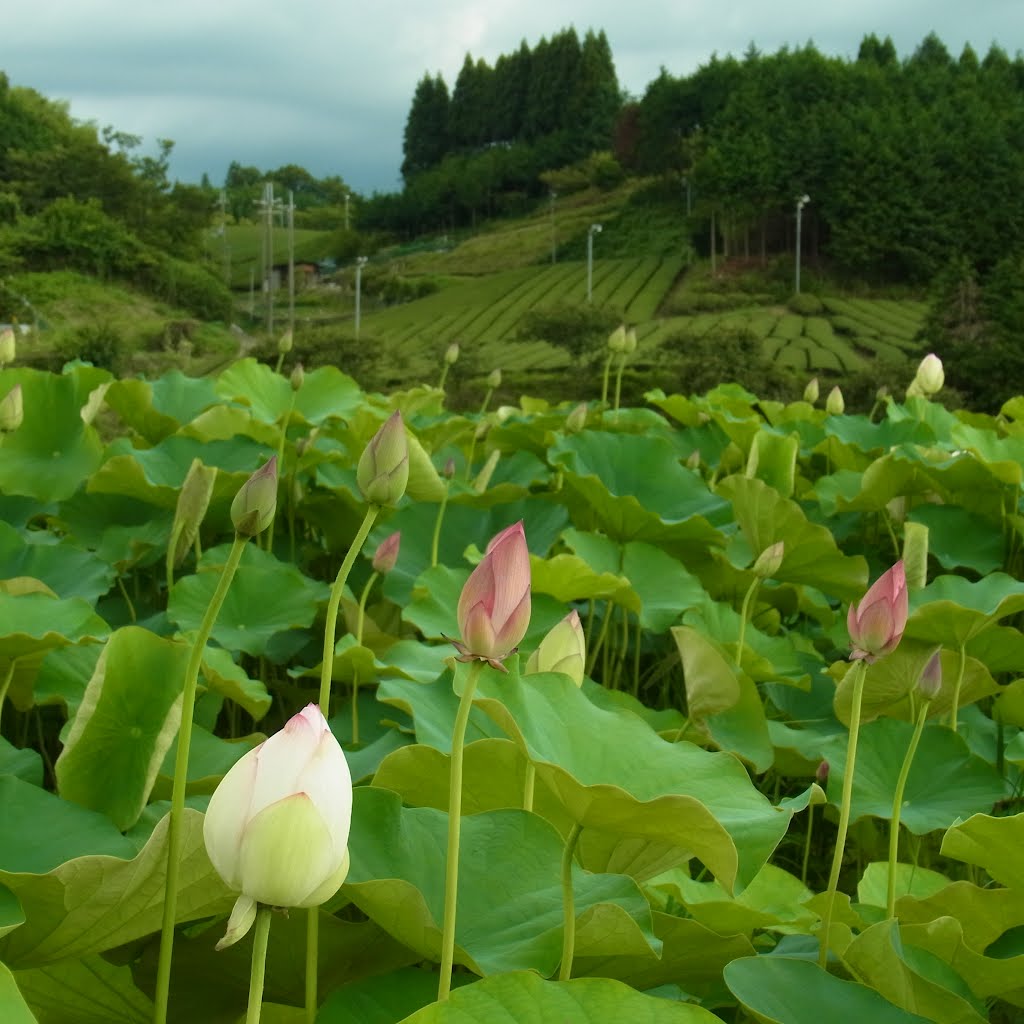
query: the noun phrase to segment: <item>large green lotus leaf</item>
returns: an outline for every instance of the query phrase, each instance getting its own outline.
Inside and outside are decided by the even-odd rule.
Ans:
[[[567,513],[564,507],[553,502],[531,497],[508,505],[498,505],[485,509],[461,505],[450,505],[446,508],[438,548],[438,565],[462,568],[466,565],[464,553],[471,544],[483,551],[492,537],[503,529],[521,519],[530,551],[537,556],[545,556],[567,524]],[[372,531],[365,550],[371,555],[379,543],[396,530],[402,533],[401,549],[397,565],[384,581],[384,595],[403,608],[410,600],[415,583],[422,573],[431,566],[431,546],[439,507],[425,503],[411,503],[405,505]]]
[[[925,727],[907,780],[900,822],[912,832],[919,835],[937,829],[947,829],[961,816],[989,808],[1005,795],[1003,780],[992,765],[971,754],[964,740],[946,727],[932,724]],[[893,793],[913,730],[911,723],[884,718],[866,724],[860,731],[852,798],[851,821],[869,815],[887,820],[891,818]],[[839,736],[823,745],[823,752],[830,765],[828,796],[835,805],[839,804],[846,764],[847,738]]]
[[[766,864],[747,888],[733,900],[716,881],[702,882],[691,878],[679,869],[653,882],[659,893],[663,893],[685,908],[693,920],[721,935],[743,935],[749,938],[757,928],[783,933],[807,933],[817,917],[803,905],[812,895],[811,891],[794,876],[774,865]]]
[[[665,538],[688,543],[721,544],[721,536],[715,527],[728,519],[727,505],[708,490],[700,475],[682,466],[677,453],[669,441],[659,437],[589,431],[560,438],[549,451],[549,460],[564,472],[562,497],[572,509],[575,524],[583,529],[599,529],[618,540],[643,540],[655,542]]]
[[[179,431],[177,436],[205,442],[225,441],[238,437],[254,441],[271,450],[276,450],[280,437],[280,428],[277,424],[265,422],[259,419],[246,407],[226,404],[217,404],[201,413]]]
[[[746,476],[758,478],[786,498],[792,497],[795,485],[795,473],[799,442],[796,434],[786,433],[778,433],[769,429],[762,429],[755,434],[749,451],[746,472]]]
[[[296,396],[295,408],[309,423],[320,424],[333,417],[348,418],[364,401],[364,396],[354,379],[333,366],[323,366],[305,373],[302,386]]]
[[[0,438],[0,490],[7,494],[28,496],[43,502],[58,501],[71,497],[100,464],[103,452],[102,443],[93,427],[83,422],[81,408],[85,399],[79,397],[76,379],[28,369],[6,372],[0,393],[5,394],[16,382],[22,385],[24,420],[18,429]]]
[[[859,979],[899,1007],[912,1013],[919,1013],[938,1024],[984,1024],[988,1019],[984,1006],[972,993],[965,980],[933,953],[904,944],[900,937],[898,924],[894,921],[884,921],[863,931],[847,947],[842,957]]]
[[[531,556],[531,588],[533,593],[549,594],[557,600],[567,603],[578,600],[608,600],[634,611],[639,611],[640,602],[628,579],[620,575],[596,571],[582,558],[576,555],[562,553],[547,559]]]
[[[1024,477],[1021,470],[1024,465],[1024,438],[1001,436],[996,430],[982,429],[959,421],[951,430],[951,437],[958,447],[973,452],[1001,481],[1018,487]]]
[[[965,821],[958,822],[950,827],[943,837],[941,855],[981,867],[996,881],[1011,888],[1024,889],[1024,859],[1019,855],[1024,846],[1024,812],[1008,817],[994,817],[981,813],[975,813]]]
[[[918,899],[924,899],[937,893],[950,885],[950,878],[940,873],[917,865],[897,863],[896,867],[895,892],[898,899],[908,896]],[[868,864],[857,886],[857,898],[860,903],[880,907],[887,907],[888,862],[873,862]]]
[[[574,975],[611,978],[622,981],[637,989],[648,990],[667,984],[678,984],[688,993],[703,999],[720,997],[724,987],[721,979],[722,971],[726,964],[737,958],[754,955],[754,950],[747,936],[736,934],[722,934],[694,920],[656,912],[653,916],[656,936],[663,942],[660,958],[651,949],[640,955],[626,955],[625,951],[604,957],[577,954],[574,960]]]
[[[59,599],[42,592],[9,593],[0,587],[0,622],[6,632],[0,636],[0,664],[6,659],[19,659],[9,693],[12,703],[22,711],[33,706],[32,689],[42,657],[50,650],[83,641],[99,640],[109,633],[108,625],[95,614],[90,603],[79,597]]]
[[[428,683],[404,679],[383,680],[378,686],[377,697],[380,702],[398,707],[413,718],[417,743],[430,746],[447,753],[451,751],[451,738],[459,701],[453,690],[451,669],[447,669],[444,674]],[[500,728],[479,709],[475,708],[471,711],[466,733],[466,742],[470,743],[477,739],[502,735]]]
[[[38,1020],[29,1007],[20,991],[17,983],[11,972],[4,964],[0,962],[0,1016],[6,1024],[38,1024]]]
[[[929,445],[935,442],[935,432],[925,424],[915,419],[905,419],[897,421],[888,418],[876,423],[863,416],[845,415],[828,417],[823,425],[825,433],[848,445],[855,447],[865,454],[882,453],[899,446],[912,444]]]
[[[43,581],[58,597],[67,598],[77,596],[93,602],[108,591],[113,584],[116,576],[114,569],[95,555],[67,539],[63,540],[46,531],[29,531],[25,534],[0,521],[0,578],[7,579],[19,576],[29,576]]]
[[[634,541],[624,545],[622,572],[629,579],[641,602],[640,623],[642,627],[655,633],[661,633],[680,620],[682,613],[688,608],[703,601],[707,597],[699,579],[688,571],[681,562],[650,544]]]
[[[904,635],[953,647],[969,641],[994,623],[1024,610],[1024,583],[1002,573],[993,573],[976,581],[950,575],[938,577],[925,587],[910,594],[910,615]]]
[[[130,966],[115,966],[97,955],[79,959],[70,959],[40,967],[18,971],[14,977],[41,1024],[59,1024],[72,1020],[77,1024],[108,1024],[112,1021],[125,1024],[147,1024],[153,1018],[153,1001],[135,986]]]
[[[272,697],[261,680],[251,678],[240,665],[236,664],[229,652],[222,648],[207,646],[202,659],[202,676],[210,689],[233,701],[246,711],[256,722],[260,721],[270,709],[272,702]]]
[[[459,638],[459,631],[456,613],[461,592],[470,572],[464,569],[453,569],[439,565],[424,571],[417,580],[412,592],[411,600],[403,610],[402,616],[405,621],[415,626],[425,637],[439,639],[443,637]],[[538,646],[549,630],[568,613],[563,602],[541,592],[531,597],[531,616],[527,633],[520,645],[521,650],[528,651]]]
[[[313,623],[320,605],[328,600],[330,589],[327,585],[304,575],[293,564],[280,561],[273,555],[250,543],[245,547],[239,567],[229,589],[212,634],[217,643],[229,650],[272,657],[276,634],[307,628]],[[178,579],[170,590],[167,616],[187,633],[198,630],[216,588],[231,545],[223,545],[204,552],[196,574]]]
[[[687,717],[677,708],[652,709],[627,692],[618,690],[612,690],[589,680],[584,680],[583,691],[591,702],[600,708],[625,710],[635,714],[666,739],[674,740],[687,723]]]
[[[559,863],[564,842],[552,826],[538,816],[518,809],[480,813],[463,819],[460,860],[460,894],[456,933],[456,960],[480,974],[528,968],[548,976],[556,970],[560,959],[563,922]],[[429,808],[403,808],[398,794],[373,787],[361,787],[355,790],[350,848],[352,867],[343,891],[361,910],[401,941],[426,957],[436,958],[440,953],[447,815]],[[635,882],[625,876],[587,873],[578,868],[573,871],[577,916],[584,925],[588,909],[610,902],[621,906],[634,923],[633,928],[658,950],[648,905]],[[597,937],[580,926],[577,943],[595,942]]]
[[[755,772],[762,773],[770,768],[774,759],[774,749],[769,733],[762,700],[754,683],[746,673],[728,661],[714,643],[688,625],[671,629],[683,663],[688,708],[692,720],[705,730],[712,743],[720,749],[730,751],[751,765]]]
[[[861,597],[867,585],[867,564],[861,556],[846,556],[838,547],[832,533],[824,527],[810,522],[798,504],[784,497],[760,480],[733,475],[720,482],[717,492],[732,502],[735,515],[751,555],[746,564],[774,543],[782,541],[785,546],[783,561],[773,577],[779,581],[804,584],[848,600]]]
[[[901,923],[927,923],[942,917],[954,917],[962,927],[966,944],[978,952],[983,952],[1007,932],[1018,933],[1024,923],[1024,890],[1016,888],[989,887],[983,888],[966,881],[952,882],[931,895],[915,895],[897,898],[896,913]],[[877,895],[881,896],[881,905],[885,904],[884,890],[879,889]]]
[[[99,643],[82,643],[52,649],[46,652],[33,683],[31,691],[24,695],[26,701],[41,706],[55,704],[64,706],[68,720],[76,713],[103,648]],[[25,702],[18,702],[21,707]]]
[[[911,641],[905,638],[897,649],[868,667],[862,702],[862,721],[869,721],[882,715],[914,720],[921,701],[916,693],[917,681],[935,649],[935,644]],[[961,709],[1000,690],[985,665],[971,657],[965,657],[963,678],[958,703]],[[942,683],[940,691],[929,706],[929,717],[934,718],[948,712],[952,706],[956,680],[959,672],[959,654],[947,648],[940,652]],[[836,673],[842,673],[835,695],[834,712],[842,723],[849,725],[854,682],[852,668],[842,661],[832,667]]]
[[[928,527],[928,550],[945,569],[950,570],[965,567],[983,575],[1001,568],[1004,563],[1004,540],[1000,527],[962,508],[949,505],[924,504],[914,509],[907,519]]]
[[[575,1024],[607,1024],[613,1020],[632,1024],[716,1024],[720,1020],[704,1008],[646,995],[612,979],[581,978],[566,982],[546,981],[529,972],[515,972],[485,979],[459,989],[446,1002],[431,1004],[410,1015],[400,1024],[552,1024],[571,1021]]]
[[[25,923],[25,916],[19,901],[15,895],[4,886],[0,885],[0,939],[16,928]]]
[[[645,723],[630,713],[595,707],[567,676],[557,673],[518,677],[514,663],[507,677],[485,672],[481,678],[476,701],[535,762],[538,776],[558,795],[574,818],[584,826],[671,843],[698,857],[727,888],[746,886],[769,857],[788,827],[790,814],[772,807],[751,783],[746,771],[732,755],[706,751],[686,742],[667,744]],[[594,737],[614,737],[614,742],[596,742]]]
[[[155,444],[172,434],[181,424],[178,420],[161,412],[154,407],[154,385],[141,379],[130,378],[112,381],[103,398],[107,405],[117,413],[122,423],[142,437],[149,444]]]
[[[186,644],[159,637],[144,628],[129,626],[113,632],[100,656],[55,766],[58,790],[63,798],[108,815],[122,832],[132,826],[146,804],[164,757],[177,732],[181,717],[181,698],[190,649]]]
[[[1024,985],[1022,981],[1024,966],[1024,954],[993,956],[985,956],[970,948],[965,941],[963,926],[953,917],[941,917],[926,924],[904,925],[901,930],[904,943],[930,953],[947,965],[967,983],[975,996],[985,999],[996,996],[1018,1007],[1024,1007]]]
[[[872,988],[834,977],[813,962],[774,955],[741,958],[725,966],[724,973],[726,984],[747,1012],[763,1024],[820,1024],[824,1020],[835,1020],[836,1011],[841,1007],[842,1019],[849,1021],[870,1021],[874,1024],[926,1024],[929,1018],[913,1014],[892,1004]]]
[[[395,1024],[421,1008],[436,1001],[439,977],[434,971],[415,967],[404,967],[396,971],[359,980],[334,990],[320,1007],[317,1016],[317,1024]],[[472,975],[457,973],[452,976],[453,990],[475,981]]]
[[[58,800],[35,790],[37,806],[30,807],[19,790],[15,807],[8,781],[0,777],[0,806],[4,820],[0,835],[0,882],[20,900],[27,922],[0,940],[0,959],[19,969],[109,950],[159,930],[161,925],[167,858],[166,815],[139,853],[128,838],[122,837],[104,817]],[[209,862],[202,836],[203,815],[187,807],[183,817],[177,920],[183,922],[229,911],[234,899]],[[23,835],[21,856],[7,857],[12,822]]]
[[[257,469],[270,453],[267,446],[242,436],[227,440],[202,441],[191,437],[173,435],[150,449],[136,450],[119,440],[108,447],[109,457],[89,481],[88,489],[92,493],[115,494],[134,498],[159,507],[173,510],[176,506],[181,486],[194,459],[198,458],[207,466],[218,468],[211,503],[230,502],[251,473]]]
[[[43,764],[41,755],[35,749],[28,747],[22,749],[14,746],[5,738],[0,735],[0,775],[11,775],[31,784],[42,787],[43,783]]]
[[[388,647],[378,658],[376,668],[380,677],[400,677],[414,680],[421,683],[429,683],[436,679],[446,668],[446,659],[451,658],[451,651],[444,645],[429,644],[415,639],[402,639]]]
[[[223,399],[239,402],[249,407],[256,418],[267,423],[277,423],[288,410],[292,397],[292,390],[288,379],[277,373],[267,364],[250,357],[235,362],[219,375],[216,382],[217,393]]]
[[[213,380],[207,377],[190,377],[177,370],[170,370],[151,383],[153,407],[160,413],[173,419],[180,425],[185,425],[205,409],[218,401],[218,395]]]

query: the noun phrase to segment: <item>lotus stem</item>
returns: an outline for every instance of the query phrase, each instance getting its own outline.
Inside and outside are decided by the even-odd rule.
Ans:
[[[929,700],[924,700],[919,710],[913,734],[899,774],[894,793],[891,818],[888,856],[887,917],[894,918],[896,871],[900,821],[904,792],[913,760],[927,719]]]
[[[18,659],[14,656],[10,661],[0,686],[0,714],[2,714],[3,707],[7,694],[12,683],[16,664]]]
[[[614,409],[617,420],[620,406],[621,386],[622,379],[625,363],[625,354],[620,356],[616,372]]]
[[[463,759],[466,732],[473,699],[483,662],[476,661],[471,664],[464,683],[453,731],[450,767],[447,849],[441,960],[437,1002],[446,1002],[450,993],[454,957],[461,823]]]
[[[523,809],[527,811],[532,811],[534,802],[536,771],[534,763],[531,761],[527,762],[524,784]]]
[[[582,828],[579,823],[574,823],[567,838],[563,852],[561,866],[561,881],[563,900],[564,920],[562,954],[559,972],[559,981],[569,981],[571,976],[574,953],[576,920],[575,919],[574,892],[572,878],[572,867],[575,850]]]
[[[362,644],[363,631],[365,616],[365,608],[368,596],[374,584],[379,577],[379,573],[374,571],[369,578],[361,593],[358,608],[356,635],[357,646]],[[356,746],[359,742],[358,698],[359,686],[358,671],[354,669],[352,687],[352,744]]]
[[[242,556],[248,538],[236,533],[232,547],[193,644],[185,675],[170,810],[168,816],[167,847],[167,866],[161,935],[154,1002],[154,1024],[165,1024],[167,1017],[181,849],[181,823],[184,807],[190,744],[198,676],[205,648]]]
[[[966,655],[965,644],[961,643],[959,647],[959,656],[957,676],[954,684],[951,709],[950,714],[950,727],[955,734],[958,730],[958,716],[960,697],[962,685],[965,673],[966,661]]]
[[[287,484],[288,476],[283,472],[284,460],[284,452],[287,436],[287,430],[296,401],[296,393],[293,389],[290,393],[290,400],[288,409],[282,419],[276,455],[279,475]],[[269,553],[273,548],[273,538],[276,519],[277,504],[275,504],[275,512],[265,532],[265,548]]]
[[[741,608],[738,641],[736,655],[736,666],[741,668],[745,639],[746,627],[753,598],[760,584],[760,578],[755,576],[744,597]]]
[[[806,886],[813,826],[814,814],[814,808],[813,804],[809,804],[807,810],[808,814],[801,871],[801,882]]]
[[[850,816],[863,693],[867,667],[864,660],[855,661],[852,670],[855,674],[852,699],[849,733],[839,821],[831,869],[826,894],[825,910],[822,919],[819,943],[819,965],[825,970],[827,962],[830,932],[837,888],[844,854]]]
[[[609,351],[605,364],[603,372],[603,377],[601,401],[601,408],[605,407],[607,403],[608,390],[609,386],[609,380],[611,365],[615,354]]]
[[[431,567],[436,567],[438,560],[439,543],[442,526],[443,521],[449,496],[449,484],[446,480],[444,494],[440,503],[434,527],[431,549]]]
[[[265,976],[266,957],[271,919],[271,908],[261,905],[258,910],[255,923],[246,1024],[259,1024],[260,1019]]]

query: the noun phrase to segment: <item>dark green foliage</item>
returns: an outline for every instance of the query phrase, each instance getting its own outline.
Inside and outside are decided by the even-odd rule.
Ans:
[[[117,374],[124,370],[129,347],[123,334],[117,327],[107,322],[81,326],[59,340],[57,350],[63,360],[82,360]]]
[[[449,95],[447,86],[440,75],[433,76],[425,75],[418,83],[407,120],[404,133],[403,161],[401,171],[406,180],[440,162],[448,148]]]
[[[576,359],[593,352],[606,342],[607,337],[618,324],[618,318],[614,312],[590,305],[563,305],[531,310],[521,320],[518,335],[523,340],[542,340],[565,349]]]
[[[824,307],[820,298],[812,293],[802,292],[803,293],[793,295],[788,302],[789,309],[793,312],[805,316],[817,315],[823,312]]]

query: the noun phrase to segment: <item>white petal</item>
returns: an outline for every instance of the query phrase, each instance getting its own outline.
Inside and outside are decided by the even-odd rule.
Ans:
[[[257,760],[260,750],[258,746],[247,753],[233,765],[217,787],[208,805],[203,824],[204,843],[213,866],[228,886],[236,891],[241,888],[238,860],[242,834],[250,816],[250,809],[257,771]]]
[[[256,901],[245,895],[240,895],[234,905],[228,921],[226,933],[215,947],[218,951],[233,945],[247,934],[255,920],[257,909]]]
[[[317,749],[298,781],[298,789],[309,796],[324,820],[336,849],[340,850],[347,846],[351,820],[353,799],[351,774],[342,749],[333,735],[328,732],[322,737]]]

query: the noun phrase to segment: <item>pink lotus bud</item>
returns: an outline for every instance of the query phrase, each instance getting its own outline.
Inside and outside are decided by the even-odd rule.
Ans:
[[[14,386],[0,401],[0,431],[16,431],[23,421],[24,413],[22,387],[20,383]]]
[[[210,801],[204,822],[204,840],[211,862],[228,887],[241,893],[228,925],[228,932],[218,948],[241,939],[254,919],[256,903],[285,907],[318,907],[336,893],[347,875],[349,866],[348,843],[352,810],[352,781],[345,757],[317,705],[310,704],[279,731],[242,757],[220,782]]]
[[[575,609],[548,632],[528,661],[525,670],[526,674],[545,672],[561,672],[571,677],[578,687],[582,685],[585,673],[585,634],[577,612]]]
[[[372,564],[375,571],[383,575],[387,574],[395,567],[399,553],[401,537],[401,531],[396,531],[384,540],[378,547],[373,557]]]
[[[446,461],[443,470],[443,475],[447,480],[451,480],[454,476],[456,471],[456,467],[454,458],[450,457]]]
[[[497,534],[491,541],[482,560],[473,571],[462,590],[457,609],[457,618],[462,641],[454,642],[460,653],[460,660],[483,660],[503,671],[502,661],[515,651],[529,625],[531,608],[529,555],[522,520]]]
[[[830,771],[830,763],[826,760],[822,760],[817,769],[815,775],[815,780],[819,786],[824,787],[827,783]]]
[[[941,647],[934,651],[925,665],[917,682],[917,688],[924,699],[930,701],[936,698],[941,690],[942,682]]]
[[[256,536],[269,526],[275,515],[277,496],[277,459],[275,455],[246,481],[235,496],[230,511],[232,522],[237,533],[249,537]]]
[[[405,493],[409,474],[409,453],[405,428],[400,412],[396,411],[382,425],[364,450],[357,467],[357,483],[365,499],[372,504],[390,506],[396,505]]]
[[[908,618],[908,596],[904,564],[901,559],[873,584],[859,604],[850,606],[848,614],[848,629],[852,646],[851,660],[864,659],[870,663],[894,650],[900,641]]]

